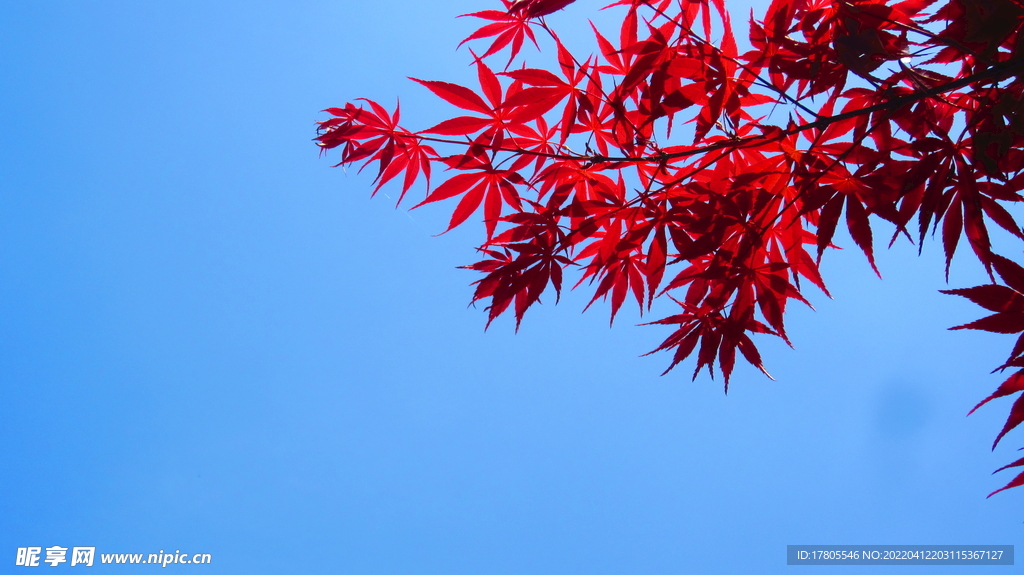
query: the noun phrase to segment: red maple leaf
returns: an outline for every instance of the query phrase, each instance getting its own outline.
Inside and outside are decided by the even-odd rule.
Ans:
[[[315,141],[324,149],[340,148],[341,165],[376,166],[376,190],[403,174],[402,195],[436,162],[444,162],[443,180],[417,207],[457,197],[447,229],[463,224],[482,208],[484,259],[465,268],[480,272],[472,301],[487,300],[488,324],[510,309],[518,327],[528,309],[552,286],[558,300],[565,273],[578,273],[573,289],[592,289],[587,307],[607,299],[613,320],[632,299],[643,314],[663,295],[682,307],[680,313],[647,323],[675,328],[654,351],[671,352],[669,371],[695,353],[695,373],[721,371],[728,389],[737,354],[767,374],[753,337],[775,336],[789,343],[784,320],[790,299],[809,305],[801,290],[801,280],[826,290],[819,266],[842,224],[873,267],[879,220],[892,225],[890,243],[902,238],[923,244],[930,232],[940,236],[948,270],[963,237],[994,283],[946,292],[976,301],[993,314],[956,328],[1020,335],[1002,369],[1024,369],[1024,268],[993,252],[992,225],[1020,241],[1024,236],[1010,209],[1024,197],[1024,9],[1019,2],[964,0],[772,0],[761,17],[749,17],[750,51],[740,53],[725,0],[619,0],[606,7],[624,11],[616,35],[593,28],[596,54],[573,55],[543,17],[567,7],[573,0],[502,0],[502,9],[467,14],[486,22],[461,43],[488,42],[481,56],[470,50],[480,90],[446,82],[415,80],[461,112],[422,131],[400,128],[397,115],[368,100],[330,109]],[[512,66],[527,38],[541,50],[539,32],[553,43],[549,64]],[[1024,420],[1024,399],[1018,398],[995,444]],[[1024,389],[1019,371],[983,403]],[[508,48],[510,55],[499,75],[486,63]],[[1024,473],[1005,487],[1024,485]]]

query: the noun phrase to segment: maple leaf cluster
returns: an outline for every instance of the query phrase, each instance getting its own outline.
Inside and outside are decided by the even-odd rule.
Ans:
[[[568,49],[543,17],[570,6],[574,0],[503,0],[503,9],[467,14],[485,23],[462,43],[483,44],[482,55],[472,52],[478,88],[440,81],[414,80],[460,113],[420,132],[400,127],[398,113],[367,99],[328,109],[315,140],[323,150],[340,148],[341,164],[376,168],[375,190],[400,178],[401,200],[419,179],[426,183],[427,195],[413,207],[454,199],[449,231],[481,212],[486,238],[478,249],[484,259],[464,267],[481,272],[472,301],[487,301],[488,323],[511,309],[517,324],[550,287],[558,298],[566,270],[594,288],[590,303],[609,299],[612,321],[627,299],[634,299],[643,314],[662,295],[678,305],[678,313],[650,323],[675,328],[655,350],[673,355],[666,372],[696,353],[695,373],[721,371],[727,391],[737,354],[767,374],[751,335],[768,334],[789,342],[783,319],[790,299],[806,304],[801,281],[827,292],[818,266],[841,221],[874,268],[872,218],[888,221],[894,229],[890,244],[901,236],[920,245],[930,233],[940,235],[948,269],[962,238],[993,279],[991,285],[949,292],[967,297],[997,314],[962,327],[1006,333],[1024,332],[1024,270],[993,250],[988,234],[992,225],[1021,240],[1024,234],[1006,206],[1021,201],[1024,187],[1024,5],[1021,0],[772,0],[762,18],[748,19],[749,49],[740,50],[724,0],[620,0],[607,7],[625,11],[616,37],[593,30],[598,52],[581,58]],[[540,51],[539,37],[552,44],[550,70],[516,60],[528,42]],[[1024,399],[1018,399],[999,439],[1024,419]],[[991,397],[1024,390],[1023,368]],[[1023,335],[1004,367],[1024,368]],[[444,181],[430,189],[432,171],[443,169]],[[1024,473],[1007,486],[1024,484]],[[1010,287],[995,284],[996,272]]]

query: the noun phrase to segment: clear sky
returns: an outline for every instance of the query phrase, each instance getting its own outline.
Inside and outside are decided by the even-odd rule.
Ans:
[[[936,290],[985,283],[978,265],[961,256],[946,286],[937,243],[927,244],[922,258],[906,243],[879,252],[880,282],[847,237],[823,265],[835,301],[811,292],[817,312],[794,306],[787,321],[796,351],[766,340],[761,348],[775,383],[748,366],[737,368],[729,395],[705,375],[691,383],[692,362],[661,378],[669,356],[642,357],[669,333],[625,309],[610,330],[605,306],[580,314],[588,297],[578,292],[530,311],[518,335],[506,317],[485,333],[483,309],[467,307],[475,274],[455,267],[472,262],[483,226],[470,224],[441,237],[451,205],[395,210],[391,188],[370,200],[370,175],[331,169],[311,141],[320,110],[364,95],[390,105],[400,96],[408,126],[423,128],[451,115],[453,109],[404,77],[469,82],[469,53],[454,48],[475,26],[457,14],[495,7],[493,2],[245,2],[8,1],[0,19],[0,573],[13,572],[18,546],[97,546],[97,553],[210,552],[212,565],[171,565],[175,572],[227,573],[463,574],[782,573],[787,544],[1021,544],[1024,489],[984,498],[1012,477],[989,472],[1015,458],[1022,436],[1012,432],[994,454],[988,450],[1010,407],[1000,399],[967,419],[965,413],[1002,380],[987,373],[1007,355],[1012,337],[945,330],[982,316],[982,309]],[[548,20],[580,45],[596,4],[582,1]],[[916,572],[929,568],[828,568],[828,572]],[[151,571],[153,566],[95,566],[95,573]]]

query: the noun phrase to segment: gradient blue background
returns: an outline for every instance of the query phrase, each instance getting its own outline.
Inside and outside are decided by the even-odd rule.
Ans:
[[[506,317],[485,333],[482,309],[467,308],[475,273],[454,268],[473,261],[482,226],[468,225],[440,238],[452,206],[394,210],[392,188],[369,200],[371,177],[331,168],[311,142],[319,110],[365,95],[389,105],[400,96],[406,125],[420,129],[454,112],[404,76],[471,83],[469,54],[454,48],[478,23],[457,14],[495,7],[489,2],[177,2],[7,1],[0,19],[0,573],[13,572],[17,546],[97,546],[99,553],[155,553],[159,550],[212,553],[212,566],[169,566],[174,572],[392,574],[922,572],[930,568],[787,568],[786,544],[1021,544],[1024,490],[984,497],[1012,477],[989,472],[1015,458],[1021,435],[1014,432],[994,454],[988,450],[1010,407],[1003,399],[965,419],[966,412],[1001,381],[987,372],[1005,357],[1011,337],[945,330],[983,313],[965,300],[943,295],[942,258],[933,242],[919,259],[906,242],[878,255],[885,280],[877,280],[856,248],[830,254],[823,268],[835,300],[810,292],[817,312],[794,306],[788,320],[796,351],[766,339],[761,347],[776,383],[740,366],[728,397],[706,375],[691,383],[692,362],[661,378],[669,356],[641,357],[669,333],[626,310],[610,330],[605,306],[580,315],[587,298],[581,291],[530,311],[518,336]],[[586,46],[586,18],[615,19],[581,2],[548,19],[575,45]],[[950,287],[984,283],[980,267],[963,253],[954,266]],[[94,573],[152,571],[154,566],[95,566]]]

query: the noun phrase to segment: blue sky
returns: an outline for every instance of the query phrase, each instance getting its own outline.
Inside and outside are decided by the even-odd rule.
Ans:
[[[442,3],[19,2],[5,7],[0,30],[0,468],[0,573],[12,572],[17,546],[96,546],[98,553],[155,553],[160,550],[211,553],[212,565],[169,568],[208,573],[497,574],[542,573],[784,573],[786,544],[1016,544],[1021,538],[1023,490],[984,497],[1010,479],[988,473],[1013,459],[1021,436],[1011,433],[995,454],[988,450],[1009,409],[1005,399],[964,417],[1001,379],[987,372],[1002,361],[1012,342],[1008,337],[945,330],[981,316],[980,308],[936,290],[984,283],[980,267],[961,256],[946,286],[937,244],[926,245],[922,258],[907,244],[877,254],[884,281],[876,279],[857,248],[830,254],[823,271],[835,299],[809,294],[818,311],[794,307],[787,322],[796,351],[767,340],[761,348],[775,383],[748,366],[737,368],[729,395],[704,375],[691,383],[686,366],[661,378],[668,356],[641,357],[667,334],[625,309],[610,330],[605,306],[580,314],[588,298],[579,292],[530,311],[518,335],[506,318],[484,333],[485,313],[468,305],[474,273],[454,268],[473,260],[483,227],[468,225],[442,237],[450,206],[397,211],[388,197],[369,198],[371,177],[331,168],[311,142],[319,110],[365,96],[390,105],[399,96],[409,127],[431,126],[452,111],[405,76],[469,83],[469,55],[454,48],[475,26],[453,16],[494,6],[463,0]],[[594,7],[582,1],[549,20],[580,43]],[[147,566],[95,566],[96,573],[152,570]]]

